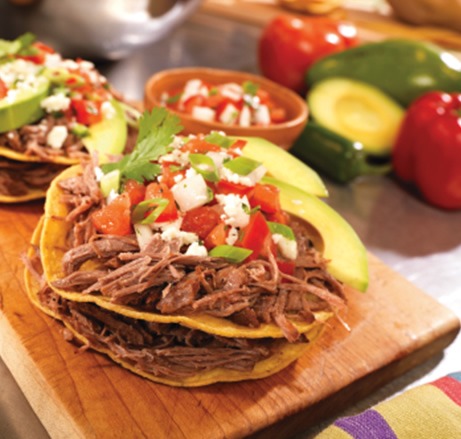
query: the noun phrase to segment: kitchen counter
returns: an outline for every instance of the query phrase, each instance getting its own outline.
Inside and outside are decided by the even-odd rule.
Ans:
[[[425,204],[396,183],[391,177],[373,177],[360,179],[347,186],[340,186],[324,178],[330,193],[329,203],[349,221],[364,242],[368,250],[421,289],[452,310],[461,318],[461,218],[461,212],[446,212],[435,209]],[[257,41],[260,31],[258,27],[215,17],[211,20],[205,13],[197,13],[191,20],[164,40],[139,50],[124,60],[99,64],[100,68],[112,83],[130,99],[141,100],[143,95],[142,85],[151,74],[167,68],[185,66],[206,66],[257,72]],[[0,359],[0,439],[46,439],[48,435],[26,401],[4,363]],[[448,373],[459,370],[459,364],[456,360],[461,350],[461,338],[459,336],[445,351],[413,369],[350,408],[347,414],[366,408],[411,387],[434,380]],[[308,438],[327,424],[327,419],[317,427],[302,434],[299,438]]]

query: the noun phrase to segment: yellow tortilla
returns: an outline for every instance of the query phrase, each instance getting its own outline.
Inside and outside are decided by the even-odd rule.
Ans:
[[[274,324],[263,324],[258,328],[253,328],[242,326],[225,319],[204,314],[184,315],[168,315],[151,312],[140,311],[133,307],[119,304],[114,304],[105,296],[94,294],[85,294],[60,289],[53,286],[53,282],[64,277],[61,261],[67,249],[66,237],[74,224],[64,220],[68,212],[67,208],[64,204],[59,202],[61,191],[58,185],[60,181],[77,175],[82,172],[79,165],[67,169],[58,176],[51,184],[45,204],[45,216],[42,235],[40,241],[40,246],[45,276],[48,282],[57,293],[68,300],[80,302],[92,302],[103,308],[137,319],[160,323],[177,323],[181,325],[226,337],[253,338],[263,338],[267,337],[278,338],[285,337],[280,328]],[[322,326],[333,314],[325,311],[315,313],[315,321],[310,323],[291,321],[300,333],[307,333],[318,326]],[[89,266],[84,264],[81,270]]]
[[[152,381],[172,386],[185,387],[197,387],[219,382],[233,382],[247,380],[260,379],[275,374],[288,366],[308,351],[310,347],[321,334],[324,325],[315,325],[306,333],[309,343],[290,343],[282,339],[278,340],[273,355],[257,363],[252,371],[239,371],[222,368],[218,368],[204,372],[200,372],[196,376],[172,378],[160,377],[137,369],[134,365],[122,360],[111,350],[103,348],[93,349],[108,356],[115,362],[134,373]],[[89,341],[67,322],[39,302],[37,295],[42,285],[26,268],[25,273],[25,284],[28,295],[32,303],[45,313],[62,322],[83,345],[90,345]],[[34,232],[28,253],[29,257],[33,256],[35,247],[39,246],[44,221],[42,217]]]

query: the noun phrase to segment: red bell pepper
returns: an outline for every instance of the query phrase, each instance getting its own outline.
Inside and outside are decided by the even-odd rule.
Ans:
[[[413,102],[407,111],[393,149],[393,165],[395,173],[402,181],[415,184],[426,201],[437,207],[447,209],[461,209],[461,93],[430,92]]]
[[[264,29],[259,41],[258,54],[259,67],[263,75],[276,82],[301,94],[305,94],[307,87],[305,81],[305,73],[314,62],[323,57],[355,46],[358,42],[356,29],[353,24],[326,17],[305,17],[287,14],[282,14],[274,18]]]

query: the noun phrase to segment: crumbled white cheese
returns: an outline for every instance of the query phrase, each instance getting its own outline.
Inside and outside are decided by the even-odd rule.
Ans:
[[[177,240],[180,242],[180,246],[185,245],[189,245],[200,240],[197,234],[190,232],[186,232],[180,230],[173,224],[165,228],[161,234],[161,237],[163,240],[168,242],[173,240]]]
[[[107,204],[111,204],[119,195],[119,194],[115,189],[111,189],[108,196],[106,198],[106,202]]]
[[[250,215],[245,211],[245,207],[248,211],[250,205],[248,200],[246,196],[241,197],[235,194],[217,194],[216,198],[218,202],[223,208],[224,213],[221,217],[225,223],[232,226],[241,228],[246,226],[249,222]]]
[[[230,155],[224,152],[220,151],[210,151],[205,154],[212,159],[217,169],[221,168],[223,164],[224,160],[233,158]]]
[[[178,183],[184,179],[184,176],[182,174],[178,174],[174,176],[173,179],[175,183]]]
[[[239,184],[250,187],[254,187],[256,183],[260,181],[267,171],[263,165],[260,165],[247,175],[241,175],[233,172],[229,169],[225,167],[219,168],[219,173],[221,178],[235,184]]]
[[[208,252],[205,246],[201,245],[197,242],[193,242],[187,249],[185,254],[187,255],[200,256],[206,257],[208,254]]]
[[[297,244],[296,240],[291,240],[287,238],[280,234],[273,234],[272,237],[273,242],[276,244],[281,254],[286,258],[292,260],[296,259],[297,255]]]
[[[189,163],[189,154],[191,154],[187,151],[183,151],[179,149],[175,148],[170,153],[166,154],[165,154],[159,158],[159,162],[161,163],[165,162],[176,163],[181,166],[187,166]]]
[[[94,168],[95,178],[96,176],[96,181],[101,181],[101,178],[105,175],[101,168],[99,166],[95,166]]]
[[[60,67],[62,62],[62,58],[60,54],[56,53],[50,53],[45,55],[44,65],[49,68],[55,68]]]
[[[54,149],[61,149],[68,135],[68,130],[66,126],[59,125],[61,126],[54,126],[49,132],[47,136],[47,144],[53,148]]]
[[[57,93],[47,97],[41,101],[41,106],[46,112],[51,113],[55,112],[64,111],[68,109],[70,105],[70,98],[63,93]]]

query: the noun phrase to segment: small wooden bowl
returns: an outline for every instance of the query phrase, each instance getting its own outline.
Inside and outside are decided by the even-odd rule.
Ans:
[[[146,109],[150,110],[154,107],[162,105],[162,93],[183,87],[189,79],[200,79],[215,85],[231,82],[241,84],[246,81],[250,81],[256,84],[269,93],[274,101],[286,110],[288,119],[286,122],[263,127],[259,126],[246,127],[234,126],[216,122],[210,122],[198,120],[187,114],[170,110],[179,116],[184,127],[184,134],[206,134],[212,131],[224,131],[227,135],[261,137],[274,143],[285,149],[289,149],[304,128],[308,115],[307,104],[300,96],[288,89],[260,76],[244,72],[206,68],[179,68],[159,72],[150,77],[145,86],[144,103]]]

